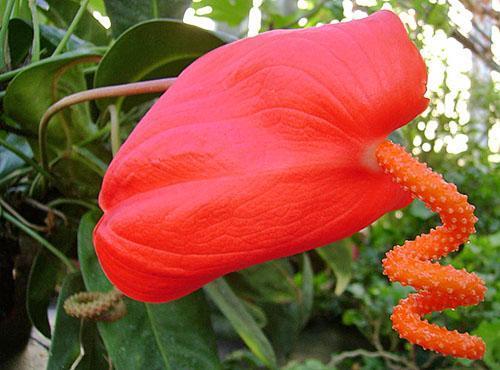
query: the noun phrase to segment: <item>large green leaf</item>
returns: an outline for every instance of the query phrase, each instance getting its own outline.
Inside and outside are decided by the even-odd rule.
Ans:
[[[47,370],[76,369],[100,370],[109,368],[105,355],[105,351],[99,337],[95,323],[90,321],[76,319],[69,316],[65,313],[63,306],[66,299],[73,294],[85,290],[84,284],[80,272],[65,276],[57,304],[56,319],[54,331],[50,349]]]
[[[259,328],[254,319],[247,310],[242,302],[234,293],[230,287],[222,277],[204,286],[205,291],[211,299],[221,311],[232,325],[235,330],[250,349],[264,364],[271,368],[277,368],[276,356],[272,347],[265,335]]]
[[[125,32],[112,46],[105,55],[98,67],[95,78],[95,86],[98,87],[158,78],[173,77],[177,76],[183,69],[200,56],[224,43],[222,36],[175,20],[155,20],[142,23]],[[126,110],[159,94],[134,97],[99,100],[98,105],[103,109],[110,104],[121,104],[125,100],[122,108]]]
[[[42,116],[49,106],[62,97],[78,91],[86,89],[85,80],[79,64],[95,61],[98,56],[95,52],[81,51],[63,54],[55,58],[35,64],[19,73],[9,84],[3,101],[5,112],[25,129],[37,135],[39,122]],[[52,147],[62,150],[71,142],[80,141],[96,131],[95,127],[90,118],[88,104],[80,104],[71,107],[52,118],[48,131],[48,140]],[[32,142],[33,147],[37,148],[36,142]]]
[[[207,304],[201,291],[167,304],[146,304],[126,298],[127,315],[115,323],[99,323],[98,328],[114,365],[118,369],[170,369],[174,370],[209,369],[220,369],[220,364],[217,355],[214,336],[208,314]],[[91,291],[108,291],[113,287],[103,273],[96,257],[92,241],[92,232],[98,218],[96,213],[87,213],[82,219],[78,233],[79,249],[79,258],[86,287]]]
[[[171,18],[182,19],[185,11],[191,3],[191,0],[143,0],[139,1],[133,0],[104,0],[107,14],[110,18],[112,26],[112,31],[114,36],[118,36],[131,27],[143,21],[155,18]]]
[[[49,6],[48,10],[42,12],[56,27],[66,30],[71,23],[80,6],[81,1],[65,0],[45,0]],[[111,41],[107,34],[107,30],[95,19],[89,11],[85,11],[76,28],[74,34],[80,38],[88,41],[96,45],[106,45]]]
[[[352,261],[352,248],[347,242],[339,242],[320,248],[316,249],[316,251],[332,270],[335,275],[337,282],[336,280],[335,294],[339,295],[343,293],[350,281],[352,276],[352,271],[351,267]]]

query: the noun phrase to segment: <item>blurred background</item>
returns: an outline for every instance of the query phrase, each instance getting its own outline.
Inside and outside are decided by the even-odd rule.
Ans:
[[[217,297],[213,288],[205,291],[223,369],[256,369],[278,367],[288,370],[378,369],[500,369],[500,70],[500,1],[446,0],[198,0],[146,1],[142,2],[110,0],[72,1],[16,1],[19,11],[9,20],[11,60],[0,75],[2,107],[0,133],[1,210],[10,216],[1,220],[1,304],[0,327],[2,355],[8,368],[37,368],[51,359],[49,368],[80,368],[82,358],[66,358],[68,350],[53,338],[68,337],[66,346],[83,349],[82,328],[74,323],[54,332],[54,312],[63,312],[58,297],[63,292],[68,272],[49,254],[40,252],[40,240],[22,230],[31,229],[76,261],[81,250],[75,236],[84,211],[96,208],[96,197],[103,171],[111,156],[110,131],[111,120],[104,104],[91,104],[84,109],[71,111],[73,119],[83,117],[99,129],[91,134],[81,133],[72,150],[80,156],[75,163],[64,162],[68,157],[53,157],[52,172],[64,175],[65,182],[45,189],[30,158],[38,160],[36,137],[38,119],[53,101],[32,102],[36,93],[44,100],[43,89],[30,81],[45,81],[58,73],[56,69],[45,69],[44,76],[37,75],[37,64],[55,65],[51,60],[79,7],[83,3],[87,22],[68,39],[61,57],[74,58],[73,52],[92,51],[104,57],[98,66],[85,64],[78,84],[68,79],[55,96],[59,98],[82,89],[131,81],[123,45],[112,41],[140,31],[140,22],[161,17],[178,18],[187,24],[241,38],[280,28],[305,28],[362,18],[380,9],[389,9],[398,14],[427,63],[429,108],[392,137],[468,195],[478,217],[477,232],[462,250],[445,259],[444,263],[479,273],[489,287],[483,304],[431,315],[431,322],[484,337],[488,350],[484,361],[459,360],[435,355],[399,339],[391,328],[390,315],[393,306],[413,289],[390,283],[382,274],[381,261],[386,250],[436,226],[440,221],[417,200],[405,209],[386,215],[367,228],[345,240],[314,251],[257,266],[228,276],[218,290],[231,293]],[[125,138],[152,103],[151,99],[121,102],[121,141]],[[107,345],[92,350],[103,354],[113,366],[120,363],[109,343],[109,333],[100,329],[95,342]],[[142,79],[176,74],[183,68],[166,66],[154,76],[144,74]],[[38,55],[30,48],[39,22],[42,45]],[[223,299],[246,312],[226,312]],[[12,361],[12,357],[28,341],[29,350]],[[29,159],[21,162],[13,153],[16,149]],[[145,40],[143,49],[135,54],[150,55]],[[12,1],[7,0],[0,7],[1,14]],[[250,334],[241,327],[252,321]],[[187,33],[184,43],[199,36]],[[146,29],[142,40],[154,37]],[[117,54],[121,64],[113,64],[112,57]],[[56,367],[64,356],[67,366]],[[25,360],[35,353],[39,361]],[[23,13],[22,2],[32,7]],[[93,171],[80,173],[87,164]],[[149,357],[148,349],[137,356]],[[40,15],[34,23],[33,9]]]

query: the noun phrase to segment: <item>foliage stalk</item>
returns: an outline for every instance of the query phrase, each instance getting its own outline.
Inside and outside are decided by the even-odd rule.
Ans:
[[[38,242],[58,258],[61,262],[65,264],[69,272],[76,272],[77,270],[69,258],[60,251],[53,245],[34,231],[25,225],[17,219],[10,214],[6,212],[0,212],[0,216],[17,227]]]
[[[42,168],[49,171],[47,147],[47,140],[46,140],[48,125],[52,117],[58,112],[63,109],[76,104],[91,100],[98,99],[121,96],[127,96],[162,92],[168,89],[174,82],[176,78],[167,78],[161,79],[113,86],[98,88],[84,91],[67,96],[57,102],[48,108],[42,117],[39,126],[39,144]]]
[[[58,45],[52,56],[55,56],[60,54],[66,46],[69,39],[75,30],[84,14],[87,9],[87,6],[90,0],[82,0],[79,8],[76,14],[67,30],[65,34]]]
[[[32,16],[33,34],[33,39],[31,55],[31,61],[36,62],[40,60],[40,30],[39,21],[36,3],[36,0],[29,0],[29,4],[30,10]]]
[[[98,210],[98,206],[88,201],[77,199],[63,198],[59,198],[55,200],[48,203],[47,206],[51,208],[54,208],[60,205],[69,204],[77,205],[80,206],[85,207],[92,211],[97,210]]]
[[[159,18],[159,13],[158,0],[152,0],[152,18]]]
[[[115,104],[109,106],[110,118],[110,128],[111,146],[113,158],[115,156],[121,146],[120,131],[119,113]]]

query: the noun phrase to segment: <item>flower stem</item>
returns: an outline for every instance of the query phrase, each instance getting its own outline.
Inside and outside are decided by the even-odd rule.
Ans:
[[[51,118],[59,111],[75,104],[81,103],[86,101],[111,97],[135,95],[162,92],[168,89],[174,82],[176,78],[167,78],[162,79],[105,87],[84,91],[64,97],[48,108],[42,117],[39,126],[39,144],[42,168],[48,171],[49,166],[48,164],[47,141],[46,139],[48,126]]]
[[[29,5],[32,17],[33,33],[33,37],[31,62],[36,62],[40,60],[40,29],[37,9],[36,4],[36,0],[29,0]]]
[[[68,41],[75,30],[84,14],[87,9],[87,6],[90,0],[82,0],[79,8],[76,14],[66,32],[52,55],[53,56],[59,55],[63,50],[65,48]]]
[[[152,18],[159,18],[159,12],[158,1],[156,0],[152,0]]]
[[[60,205],[68,204],[77,205],[83,207],[85,207],[92,211],[99,210],[98,206],[90,202],[78,199],[63,198],[59,198],[55,200],[48,203],[47,206],[51,208],[54,208]]]
[[[110,129],[111,145],[112,153],[113,157],[115,156],[121,146],[120,131],[119,113],[115,104],[109,106],[110,118],[110,123],[111,131]]]
[[[43,232],[47,232],[47,227],[45,226],[34,224],[30,222],[27,220],[16,211],[13,207],[0,197],[0,207],[4,208],[11,214],[15,217],[22,223],[28,227],[35,230]]]

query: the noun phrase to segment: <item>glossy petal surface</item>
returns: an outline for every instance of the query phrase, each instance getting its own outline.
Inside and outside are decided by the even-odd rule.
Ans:
[[[425,65],[398,18],[390,12],[383,11],[362,20],[303,30],[273,31],[219,48],[199,59],[183,72],[173,87],[162,96],[138,125],[113,161],[105,177],[99,202],[105,213],[94,233],[96,249],[101,263],[110,280],[124,293],[139,300],[157,302],[175,299],[191,292],[219,276],[258,263],[315,248],[347,236],[365,227],[385,213],[409,204],[411,198],[378,168],[374,153],[376,145],[395,129],[405,124],[426,108],[428,101],[424,97],[426,78]]]

